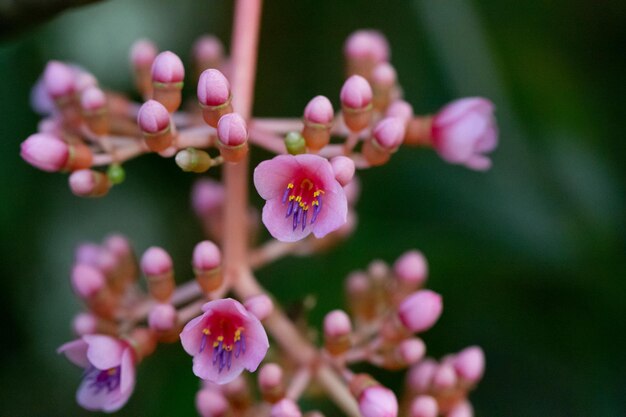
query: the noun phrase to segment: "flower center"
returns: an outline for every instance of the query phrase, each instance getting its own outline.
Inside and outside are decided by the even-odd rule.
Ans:
[[[307,224],[309,212],[312,212],[310,222],[311,226],[315,222],[322,208],[322,196],[325,191],[317,187],[310,179],[306,178],[299,182],[295,181],[288,184],[284,192],[282,199],[282,204],[287,205],[286,218],[293,216],[293,230],[295,231],[299,224],[303,231]]]
[[[209,342],[212,346],[212,360],[213,366],[217,366],[220,374],[225,367],[230,369],[232,365],[232,357],[237,358],[246,352],[246,340],[243,327],[239,327],[235,328],[231,323],[221,320],[218,326],[213,326],[205,327],[202,331],[202,336],[200,348],[200,354],[204,351]]]
[[[87,370],[85,378],[91,381],[89,388],[93,389],[96,395],[104,389],[110,392],[118,388],[120,384],[120,366],[117,367],[111,368],[106,370],[102,370],[92,367]]]

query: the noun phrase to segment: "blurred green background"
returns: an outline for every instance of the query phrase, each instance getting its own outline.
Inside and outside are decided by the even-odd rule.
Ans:
[[[391,262],[406,249],[419,248],[428,256],[431,272],[429,286],[444,295],[445,311],[437,326],[424,335],[430,354],[437,356],[477,343],[487,352],[487,370],[483,381],[471,397],[478,416],[626,416],[626,236],[624,225],[626,164],[622,122],[625,108],[626,3],[620,0],[592,2],[566,0],[511,2],[493,0],[403,1],[307,1],[267,0],[262,28],[255,115],[297,117],[313,94],[326,94],[336,105],[343,76],[341,48],[346,35],[362,26],[380,29],[388,36],[405,95],[419,113],[430,112],[458,96],[483,95],[495,101],[502,137],[491,172],[481,174],[443,163],[432,151],[409,149],[397,153],[389,165],[363,172],[359,228],[352,238],[334,252],[309,259],[286,259],[258,273],[263,283],[288,305],[298,303],[308,294],[316,295],[317,305],[310,318],[318,326],[325,311],[342,306],[342,277],[378,258]],[[80,307],[71,292],[68,279],[74,247],[81,241],[100,240],[112,230],[128,234],[140,252],[152,244],[170,249],[182,277],[189,276],[190,252],[202,235],[187,202],[193,176],[181,172],[173,162],[152,155],[127,163],[127,181],[101,200],[82,200],[69,193],[66,176],[39,172],[19,159],[19,143],[35,130],[38,119],[29,108],[29,91],[48,59],[73,60],[94,73],[106,87],[132,91],[126,52],[135,38],[147,36],[188,60],[190,46],[196,36],[209,31],[228,41],[233,4],[225,1],[113,0],[64,13],[44,24],[4,38],[0,44],[0,230],[0,310],[3,336],[0,346],[0,416],[87,416],[73,401],[81,372],[56,355],[55,348],[72,337],[69,322]],[[176,345],[164,347],[141,366],[136,391],[121,416],[193,416],[197,381],[191,372],[191,359]],[[392,375],[383,373],[380,378],[393,384]]]

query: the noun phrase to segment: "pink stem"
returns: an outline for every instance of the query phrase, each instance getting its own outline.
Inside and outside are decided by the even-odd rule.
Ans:
[[[279,136],[277,134],[254,128],[250,130],[250,142],[271,152],[278,154],[282,154],[286,153],[286,148],[283,139]]]

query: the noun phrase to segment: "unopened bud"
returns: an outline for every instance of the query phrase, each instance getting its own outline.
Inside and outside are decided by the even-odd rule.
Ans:
[[[21,150],[20,154],[23,159],[30,164],[35,167],[45,171],[52,172],[60,171],[66,166],[69,155],[68,145],[60,139],[55,136],[45,133],[39,133],[29,136],[21,145]]]
[[[77,295],[84,299],[88,299],[92,298],[106,286],[106,279],[103,273],[96,268],[95,267],[83,264],[78,264],[72,269],[71,280],[73,288]]]
[[[426,351],[426,347],[424,343],[421,339],[417,338],[413,338],[402,341],[397,347],[396,352],[397,356],[401,363],[405,365],[412,365],[418,362],[423,358]]]
[[[185,73],[183,63],[177,55],[170,51],[165,51],[158,54],[153,63],[151,72],[153,88],[153,99],[161,103],[171,113],[177,110],[181,103],[182,97],[181,93]]]
[[[352,331],[352,327],[349,316],[344,311],[338,310],[334,310],[326,315],[323,322],[325,347],[327,351],[334,355],[338,355],[346,352],[351,346],[350,336]]]
[[[413,117],[413,108],[410,103],[403,100],[395,100],[388,106],[384,116],[389,117],[396,117],[402,120],[405,124],[406,127]]]
[[[352,132],[358,132],[369,126],[372,116],[372,98],[373,94],[370,86],[366,79],[358,75],[354,75],[347,79],[342,88],[340,93],[340,97],[342,105],[343,118],[346,125]]]
[[[255,296],[249,297],[244,303],[245,308],[251,313],[259,320],[262,321],[271,315],[274,309],[274,305],[273,302],[269,296],[265,294],[260,294]]]
[[[217,69],[206,69],[200,76],[197,87],[197,97],[202,110],[203,117],[206,123],[212,127],[216,128],[221,117],[232,112],[231,95],[230,84],[225,76]]]
[[[446,415],[446,417],[473,417],[474,415],[473,408],[471,404],[467,401],[462,401],[456,405],[451,409],[450,409]]]
[[[482,377],[485,366],[485,357],[481,348],[477,346],[472,346],[463,350],[457,354],[453,361],[453,365],[460,378],[466,382],[473,384],[479,381]]]
[[[393,266],[395,275],[402,288],[402,292],[407,292],[412,291],[422,286],[426,280],[428,275],[428,264],[426,259],[420,251],[412,250],[405,253],[397,259]]]
[[[50,61],[46,66],[43,75],[44,85],[48,95],[58,102],[60,100],[67,99],[75,93],[75,71],[68,65],[59,61]]]
[[[156,45],[152,41],[145,39],[140,39],[133,44],[130,51],[130,59],[134,74],[136,88],[141,93],[144,98],[150,97],[152,94],[152,89],[151,68],[158,52]]]
[[[164,151],[172,144],[173,138],[170,123],[170,116],[166,108],[160,102],[153,100],[149,100],[143,104],[139,110],[137,118],[138,125],[142,132],[147,146],[154,152]]]
[[[347,303],[354,316],[360,319],[369,320],[373,319],[376,314],[376,307],[374,304],[371,294],[371,285],[367,275],[362,272],[352,272],[346,279],[346,287]]]
[[[82,312],[84,313],[80,313],[74,317],[72,325],[75,335],[81,336],[89,334],[93,334],[97,332],[97,318],[92,314]]]
[[[350,158],[343,156],[336,156],[330,160],[331,166],[336,179],[343,187],[350,183],[355,173],[355,166],[354,161]]]
[[[378,122],[373,131],[373,136],[363,144],[363,153],[369,164],[375,166],[384,164],[388,161],[392,153],[396,152],[398,148],[402,143],[405,133],[405,127],[401,119],[390,117]]]
[[[223,204],[225,196],[225,192],[222,184],[209,178],[203,178],[196,181],[192,189],[192,206],[197,216],[203,218],[213,215],[218,213]]]
[[[437,417],[439,412],[437,401],[432,396],[426,395],[420,395],[413,400],[410,407],[409,412],[409,417]]]
[[[411,368],[407,374],[406,384],[409,392],[419,394],[428,392],[430,390],[434,374],[437,370],[438,366],[434,360],[430,359],[426,359]]]
[[[213,165],[213,161],[207,152],[193,148],[188,148],[177,152],[175,159],[176,163],[183,171],[187,172],[202,173],[207,171]]]
[[[285,398],[273,405],[270,411],[270,417],[301,417],[302,415],[300,409],[296,403],[292,400],[288,398]]]
[[[273,362],[265,365],[260,369],[258,379],[259,388],[264,400],[272,404],[276,403],[284,397],[285,389],[283,382],[283,372],[281,367]]]
[[[398,412],[398,405],[396,396],[392,391],[382,386],[370,376],[366,374],[357,374],[352,379],[350,383],[350,390],[358,402],[360,412],[363,417],[396,417]]]
[[[142,256],[140,264],[143,272],[147,279],[149,292],[157,301],[164,302],[168,301],[173,293],[175,285],[173,271],[173,264],[171,258],[167,252],[161,248],[157,247],[151,247]]]
[[[306,153],[306,142],[303,136],[298,132],[293,131],[287,133],[284,140],[286,149],[288,153],[292,155],[296,155]]]
[[[441,315],[443,307],[442,299],[440,295],[430,290],[420,290],[408,296],[400,305],[398,309],[398,315],[400,320],[405,327],[412,332],[416,333],[425,331],[432,327]]]
[[[200,37],[193,43],[192,54],[194,61],[195,71],[197,76],[205,70],[209,68],[217,68],[221,66],[223,62],[223,44],[217,37],[210,35],[205,35]]]
[[[373,99],[374,107],[380,111],[384,111],[389,105],[392,96],[393,90],[396,85],[397,77],[396,71],[392,65],[388,62],[381,62],[374,67],[371,77],[373,93],[374,94]]]
[[[347,38],[344,48],[344,52],[348,68],[348,75],[358,74],[366,77],[370,76],[371,72],[375,65],[381,62],[388,61],[390,56],[390,49],[387,41],[382,33],[374,30],[360,30],[353,33]]]
[[[195,246],[193,253],[192,263],[196,280],[204,292],[208,293],[217,289],[223,284],[223,277],[221,267],[221,253],[219,249],[213,242],[207,240],[199,243]]]
[[[220,118],[217,126],[218,144],[221,154],[225,161],[230,162],[238,162],[248,153],[248,133],[245,120],[237,113],[232,113],[224,115]]]
[[[457,376],[453,366],[448,363],[443,363],[438,366],[433,376],[432,383],[433,389],[439,391],[443,391],[451,389],[456,385],[457,381]]]
[[[84,118],[90,130],[97,135],[106,135],[109,131],[109,115],[107,107],[107,101],[106,96],[102,90],[97,87],[89,87],[82,92],[80,102]]]
[[[72,193],[78,196],[85,197],[100,197],[106,195],[111,187],[111,183],[106,175],[101,172],[88,169],[81,170],[75,171],[69,176],[69,183]]]
[[[110,182],[115,185],[120,184],[125,180],[125,171],[121,164],[116,163],[112,163],[107,169],[107,176]]]
[[[334,112],[331,102],[324,96],[319,95],[313,98],[306,106],[304,112],[304,126],[302,131],[302,135],[306,142],[308,149],[312,152],[317,152],[329,143],[332,124],[334,116]]]
[[[201,417],[225,417],[229,410],[229,406],[228,402],[222,393],[216,389],[203,388],[197,392],[195,402],[197,410]]]

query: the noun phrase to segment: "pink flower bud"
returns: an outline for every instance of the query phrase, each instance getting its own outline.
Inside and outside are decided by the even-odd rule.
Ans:
[[[75,69],[75,90],[81,93],[90,88],[94,87],[98,87],[98,82],[95,76],[89,72],[81,69]]]
[[[422,395],[415,398],[411,404],[409,413],[409,417],[438,417],[438,405],[436,400],[432,396],[426,395]]]
[[[379,259],[374,259],[368,266],[368,273],[374,282],[380,283],[384,282],[387,277],[389,273],[389,267],[384,261]]]
[[[403,283],[413,286],[422,285],[426,280],[428,273],[428,267],[427,260],[421,252],[416,250],[405,252],[400,258],[398,258],[394,264],[394,272],[398,280]]]
[[[170,115],[166,108],[160,103],[154,100],[149,100],[142,105],[138,112],[137,121],[140,128],[143,132],[150,134],[154,134],[162,131],[168,128],[170,124]]]
[[[221,253],[218,247],[212,242],[207,240],[199,243],[194,247],[192,262],[194,268],[201,271],[205,271],[212,270],[220,266],[221,260]]]
[[[412,332],[422,332],[427,330],[433,326],[441,314],[443,308],[442,299],[440,295],[430,290],[420,290],[408,296],[401,304],[398,309],[398,313],[400,320],[405,327]]]
[[[159,247],[150,247],[143,255],[140,262],[143,273],[148,276],[162,275],[170,272],[173,268],[173,263],[169,254],[163,249]]]
[[[422,393],[429,391],[433,377],[438,367],[437,363],[431,359],[425,359],[418,364],[412,367],[407,374],[407,386],[411,392]]]
[[[386,111],[385,116],[388,117],[396,117],[402,119],[406,126],[412,118],[414,114],[411,104],[403,100],[396,100],[390,104]]]
[[[352,327],[349,316],[342,310],[334,310],[325,316],[323,325],[325,337],[335,338],[345,336],[350,334],[352,330]]]
[[[97,319],[93,314],[83,312],[78,314],[74,317],[72,325],[74,333],[79,336],[87,335],[96,333],[98,324]]]
[[[456,405],[447,413],[446,417],[473,417],[474,415],[473,408],[471,404],[467,401],[462,401]]]
[[[192,206],[195,212],[198,217],[205,217],[212,214],[221,208],[224,201],[225,195],[223,184],[209,178],[203,178],[196,181],[192,189]]]
[[[492,102],[486,99],[478,97],[472,97],[454,101],[448,104],[435,115],[432,121],[432,140],[433,146],[444,160],[450,163],[461,164],[475,170],[485,170],[490,168],[491,160],[483,154],[493,151],[497,145],[498,137],[498,132],[494,117],[494,106]]]
[[[132,247],[128,239],[124,236],[120,234],[113,234],[106,237],[103,244],[106,248],[118,258],[122,258],[132,256],[133,252]]]
[[[274,363],[270,363],[265,365],[260,369],[258,378],[259,386],[262,391],[266,391],[274,389],[282,384],[283,377],[283,373],[282,368],[278,365]]]
[[[148,318],[148,324],[150,329],[163,332],[166,331],[171,330],[175,327],[176,323],[177,315],[176,309],[170,304],[156,304],[149,313]]]
[[[442,363],[435,372],[433,376],[432,384],[434,389],[439,390],[445,390],[453,388],[457,382],[457,378],[456,373],[452,365],[448,363]]]
[[[421,339],[417,338],[413,338],[402,341],[398,347],[398,353],[403,362],[408,365],[411,365],[416,363],[422,359],[426,351],[426,347],[424,343]]]
[[[95,267],[83,264],[74,265],[71,276],[71,280],[74,291],[82,298],[87,299],[92,297],[100,291],[106,284],[106,279],[102,272]]]
[[[346,291],[350,300],[361,295],[369,290],[370,286],[368,276],[362,272],[358,271],[350,274],[346,279]]]
[[[37,128],[38,133],[44,133],[52,135],[57,137],[62,134],[62,125],[58,119],[51,118],[47,118],[39,121]]]
[[[354,161],[350,158],[343,156],[336,156],[330,160],[331,166],[336,179],[342,186],[346,186],[352,179],[355,173],[355,166]]]
[[[68,145],[60,139],[52,135],[44,133],[38,133],[30,136],[21,144],[21,150],[20,155],[24,160],[35,167],[48,172],[54,172],[62,170],[67,164],[69,153]]]
[[[55,99],[73,94],[75,91],[75,71],[70,66],[58,61],[50,61],[46,66],[43,76],[45,88],[50,97]]]
[[[99,197],[105,195],[109,191],[111,184],[106,174],[88,169],[81,169],[73,172],[69,177],[69,183],[72,193],[81,197]]]
[[[372,90],[366,79],[358,75],[353,75],[346,80],[340,92],[340,98],[343,106],[352,109],[363,109],[367,107],[371,104],[373,96]]]
[[[170,51],[164,51],[157,55],[152,65],[152,81],[165,84],[170,84],[183,82],[185,73],[183,63],[177,55]]]
[[[265,294],[258,294],[260,295],[253,296],[247,299],[244,303],[245,308],[259,320],[262,321],[266,319],[273,312],[274,308],[273,302],[270,297]]]
[[[393,117],[388,117],[378,122],[373,131],[373,137],[377,144],[384,149],[390,151],[394,151],[402,144],[404,137],[406,128],[401,119]]]
[[[481,348],[477,346],[471,346],[458,353],[453,361],[453,365],[456,371],[461,378],[469,382],[474,383],[478,382],[481,378],[483,374],[485,366],[485,357]]]
[[[75,253],[75,264],[81,264],[96,265],[98,256],[101,249],[99,245],[92,243],[82,243],[76,248]]]
[[[326,125],[332,123],[334,116],[333,106],[327,97],[319,95],[309,101],[304,111],[304,120],[310,123]]]
[[[134,67],[146,67],[152,65],[156,57],[158,50],[155,44],[151,41],[147,39],[139,39],[133,43],[130,52],[130,61]]]
[[[376,87],[381,88],[388,89],[394,86],[397,79],[397,75],[396,71],[392,65],[388,62],[381,62],[373,68],[372,75],[372,82]]]
[[[215,389],[204,388],[198,391],[196,395],[196,408],[201,417],[222,417],[226,415],[229,410],[229,405],[227,400],[221,392]]]
[[[370,386],[364,390],[358,399],[359,409],[363,417],[396,417],[398,413],[398,405],[396,395],[390,390],[381,386]]]
[[[284,399],[273,405],[270,412],[270,417],[301,417],[302,415],[300,409],[296,403],[292,400],[285,397]]]
[[[223,46],[221,41],[217,37],[210,35],[200,36],[194,43],[192,50],[193,57],[199,62],[205,63],[206,62],[219,62],[223,56]]]
[[[245,120],[237,113],[232,113],[222,116],[219,120],[217,128],[218,139],[222,144],[230,147],[234,147],[242,145],[247,142],[248,134]]]
[[[231,91],[229,82],[225,76],[217,69],[206,69],[200,76],[197,87],[197,94],[199,102],[203,105],[208,106],[219,106],[225,104],[230,98]]]
[[[107,102],[106,97],[103,91],[97,87],[89,87],[82,92],[81,97],[81,107],[85,110],[94,112],[102,109],[106,107]]]
[[[348,59],[370,59],[375,62],[380,62],[389,60],[390,54],[388,42],[380,32],[373,30],[360,30],[351,34],[347,39],[344,48],[344,53]]]

